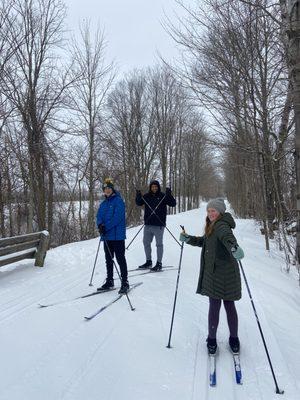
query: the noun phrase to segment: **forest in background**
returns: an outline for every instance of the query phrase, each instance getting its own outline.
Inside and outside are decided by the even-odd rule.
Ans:
[[[272,2],[268,0],[211,0],[199,1],[190,9],[179,0],[187,15],[172,24],[166,16],[165,28],[181,51],[181,57],[174,66],[162,59],[159,65],[141,70],[133,70],[120,78],[113,63],[106,59],[106,48],[109,42],[101,28],[93,29],[93,24],[86,22],[80,26],[80,37],[67,37],[65,29],[66,8],[62,0],[0,0],[0,236],[4,237],[45,229],[51,233],[52,246],[96,237],[95,215],[101,194],[101,188],[104,177],[112,177],[126,202],[128,225],[139,224],[142,211],[135,206],[135,189],[147,190],[150,179],[158,177],[164,189],[170,186],[177,201],[176,213],[199,207],[201,200],[225,195],[238,216],[258,220],[268,250],[269,240],[275,238],[280,249],[284,251],[287,271],[295,261],[297,212],[296,205],[295,119],[293,105],[293,86],[286,28],[287,1]]]

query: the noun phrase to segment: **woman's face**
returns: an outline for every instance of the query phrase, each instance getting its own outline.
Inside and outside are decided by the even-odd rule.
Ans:
[[[207,215],[210,221],[212,222],[216,220],[219,216],[220,214],[216,209],[212,208],[208,208],[207,213]]]

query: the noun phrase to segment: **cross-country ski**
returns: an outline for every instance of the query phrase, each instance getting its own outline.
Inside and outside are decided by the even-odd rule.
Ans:
[[[91,320],[101,313],[109,307],[115,303],[122,298],[126,294],[120,294],[118,295],[106,304],[100,308],[92,314],[88,316],[84,316],[85,320]],[[127,292],[128,293],[132,291],[134,289],[142,284],[144,282],[138,282],[140,283],[133,284],[129,289]]]

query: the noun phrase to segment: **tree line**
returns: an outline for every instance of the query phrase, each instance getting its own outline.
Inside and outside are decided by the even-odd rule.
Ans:
[[[120,77],[113,63],[106,60],[106,38],[100,28],[92,29],[89,22],[81,23],[79,37],[69,37],[64,30],[66,7],[62,0],[0,0],[0,233],[2,237],[44,229],[50,230],[53,245],[95,237],[95,213],[101,194],[101,183],[105,177],[112,177],[127,203],[127,225],[140,223],[141,214],[134,201],[136,189],[147,190],[151,178],[160,178],[163,188],[171,187],[177,200],[175,212],[188,210],[199,206],[201,200],[221,195],[226,196],[239,217],[257,219],[268,250],[274,237],[285,255],[287,268],[298,259],[300,237],[299,232],[299,212],[296,201],[300,191],[296,175],[300,160],[297,137],[298,105],[297,97],[299,49],[296,32],[300,32],[296,1],[244,0],[203,0],[190,7],[177,0],[186,13],[176,24],[166,19],[165,28],[182,51],[180,61],[171,65],[165,60],[154,67],[131,71]]]
[[[185,80],[185,85],[192,90],[195,98],[209,114],[212,128],[210,132],[209,139],[222,154],[221,164],[224,176],[224,190],[236,213],[243,218],[254,218],[261,223],[261,231],[265,238],[266,249],[270,248],[270,239],[276,239],[280,250],[284,250],[288,270],[291,263],[296,262],[296,232],[299,221],[299,211],[296,204],[297,192],[299,197],[299,185],[296,181],[296,161],[300,158],[296,148],[295,107],[297,103],[295,77],[295,59],[299,64],[299,54],[296,43],[291,43],[293,39],[291,21],[299,21],[298,4],[293,8],[288,8],[288,1],[250,0],[206,0],[198,1],[195,7],[187,8],[182,1],[178,1],[187,12],[187,16],[176,25],[167,20],[166,27],[170,34],[183,51],[182,63],[173,70]]]
[[[0,0],[0,237],[10,236],[46,229],[50,232],[53,246],[73,241],[87,239],[95,236],[95,213],[101,193],[101,184],[106,176],[112,177],[126,201],[128,226],[140,222],[140,210],[134,206],[135,189],[147,190],[149,181],[155,177],[161,180],[163,188],[170,186],[178,202],[175,212],[188,210],[199,206],[201,198],[208,198],[222,193],[222,177],[218,169],[213,147],[210,142],[206,123],[199,106],[190,95],[190,91],[170,68],[163,63],[154,67],[131,71],[124,77],[117,77],[115,66],[106,60],[106,39],[100,28],[93,30],[89,22],[81,24],[79,37],[68,37],[64,31],[66,8],[62,0]]]

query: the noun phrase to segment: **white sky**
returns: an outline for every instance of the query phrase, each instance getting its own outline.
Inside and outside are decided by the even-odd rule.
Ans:
[[[169,61],[178,55],[175,44],[165,31],[161,24],[164,19],[164,13],[166,13],[172,21],[176,22],[175,12],[182,16],[185,12],[176,4],[175,0],[64,0],[68,8],[67,24],[69,29],[74,32],[78,32],[78,28],[79,22],[83,19],[89,19],[94,29],[99,22],[102,29],[104,28],[106,39],[108,43],[107,50],[107,62],[115,60],[117,64],[119,71],[126,72],[135,68],[140,68],[148,66],[152,66],[158,62],[157,50]],[[186,0],[184,4],[193,4],[196,0]]]

